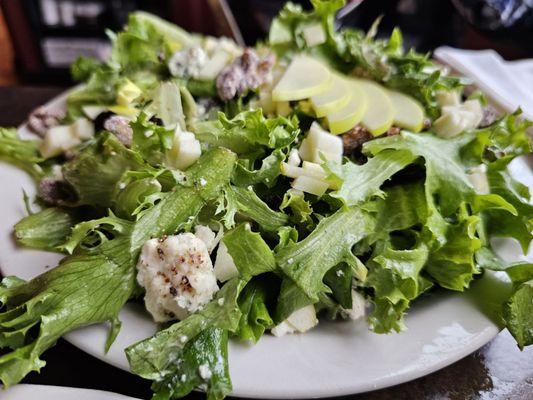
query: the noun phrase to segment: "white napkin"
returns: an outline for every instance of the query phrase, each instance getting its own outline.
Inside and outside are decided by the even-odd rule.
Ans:
[[[528,119],[533,119],[533,59],[514,61],[505,61],[495,50],[466,50],[453,48],[445,46],[437,48],[434,53],[434,57],[441,62],[449,66],[454,70],[469,78],[495,103],[507,112],[513,112],[520,106]]]

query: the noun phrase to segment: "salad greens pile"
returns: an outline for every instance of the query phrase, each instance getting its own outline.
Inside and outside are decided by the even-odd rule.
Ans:
[[[198,225],[209,226],[221,241],[211,258],[226,251],[234,269],[210,301],[181,321],[170,320],[152,337],[125,349],[133,373],[153,381],[154,399],[179,398],[200,387],[211,399],[221,399],[232,391],[227,359],[229,338],[257,342],[265,332],[283,324],[301,332],[316,325],[315,313],[324,318],[337,319],[353,315],[361,300],[368,304],[368,323],[377,334],[406,330],[404,318],[412,302],[438,288],[462,292],[484,274],[504,270],[515,288],[501,308],[501,323],[513,334],[520,348],[533,343],[533,263],[506,264],[492,251],[491,237],[515,238],[526,252],[533,236],[533,209],[528,188],[514,179],[506,168],[515,158],[531,151],[527,131],[531,124],[517,111],[481,125],[469,126],[454,135],[439,135],[430,124],[456,110],[438,100],[446,93],[461,96],[464,81],[446,74],[425,55],[403,50],[401,32],[395,29],[389,39],[376,39],[377,23],[367,34],[353,29],[335,30],[334,15],[345,1],[314,0],[311,12],[289,2],[273,21],[267,43],[243,50],[228,40],[195,36],[144,12],[133,13],[123,32],[109,34],[114,50],[106,63],[82,58],[72,66],[72,76],[84,84],[70,92],[61,126],[50,126],[43,139],[21,140],[15,128],[0,128],[0,158],[25,169],[39,183],[38,212],[26,199],[29,215],[13,227],[19,245],[66,254],[58,266],[29,281],[7,276],[0,285],[0,346],[6,350],[0,358],[0,378],[7,388],[45,365],[40,355],[68,331],[90,324],[109,322],[111,327],[106,346],[109,350],[121,327],[118,313],[127,301],[142,301],[144,289],[136,280],[140,253],[147,240],[194,231]],[[343,134],[344,154],[340,162],[320,154],[318,180],[326,191],[292,189],[288,169],[303,142],[318,121],[327,130],[327,120],[316,116],[306,100],[274,104],[268,98],[274,82],[259,75],[267,67],[276,77],[302,52],[324,63],[338,74],[368,79],[415,98],[428,118],[421,133],[400,129],[365,139],[358,149],[347,149],[354,130]],[[290,324],[290,316],[303,309],[313,310],[309,326],[301,329]],[[235,75],[248,84],[228,101],[221,94]],[[319,41],[309,36],[318,29]]]

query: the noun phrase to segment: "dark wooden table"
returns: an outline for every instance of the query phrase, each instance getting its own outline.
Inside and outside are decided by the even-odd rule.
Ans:
[[[443,399],[458,400],[474,399],[485,400],[507,399],[518,400],[533,400],[533,346],[520,353],[509,333],[504,331],[486,346],[456,363],[435,373],[411,382],[387,389],[348,397],[354,400],[439,400]],[[143,399],[149,399],[151,395],[149,382],[108,365],[90,356],[61,339],[55,347],[46,352],[43,358],[48,363],[40,374],[32,373],[23,382],[28,383],[90,388],[111,391]],[[62,88],[8,87],[4,88],[0,87],[0,126],[15,126],[21,123],[29,111],[61,92]],[[193,393],[189,398],[203,398],[201,394]]]

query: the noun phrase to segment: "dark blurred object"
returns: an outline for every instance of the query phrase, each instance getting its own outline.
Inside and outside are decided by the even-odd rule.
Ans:
[[[188,31],[214,35],[239,36],[238,26],[232,19],[226,0],[2,0],[0,2],[13,43],[17,72],[22,81],[36,83],[70,85],[68,66],[80,55],[104,59],[109,55],[110,44],[105,33],[106,29],[120,30],[127,20],[128,14],[137,9],[149,11],[181,26]]]
[[[533,24],[533,0],[452,0],[460,14],[470,23],[480,29],[492,31],[511,28],[531,28]]]

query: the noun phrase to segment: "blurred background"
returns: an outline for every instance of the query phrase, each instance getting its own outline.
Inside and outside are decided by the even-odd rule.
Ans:
[[[33,0],[0,0],[0,86],[21,84],[58,85],[71,85],[67,66],[80,55],[105,58],[109,51],[109,44],[105,33],[106,29],[117,30],[124,24],[130,11],[137,9],[143,9],[159,15],[191,31],[215,35],[232,36],[237,39],[244,38],[247,44],[252,44],[265,37],[271,20],[285,2],[278,0]],[[533,0],[354,0],[349,3],[348,10],[353,9],[343,20],[344,25],[367,29],[377,16],[384,15],[379,34],[388,34],[394,26],[399,26],[404,33],[407,45],[425,52],[444,44],[467,49],[494,49],[507,59],[533,57]],[[310,6],[308,1],[297,1],[306,7]]]

